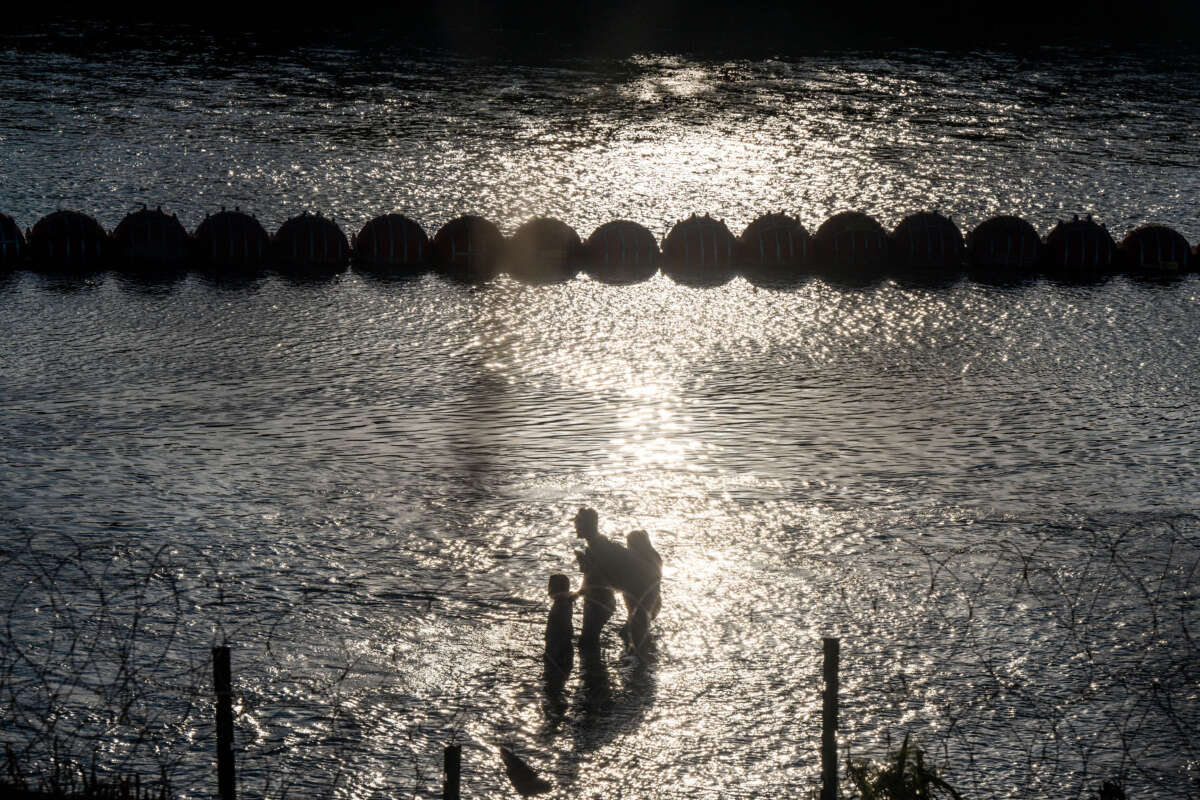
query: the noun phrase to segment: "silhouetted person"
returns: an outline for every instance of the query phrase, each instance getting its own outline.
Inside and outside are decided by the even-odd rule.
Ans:
[[[580,651],[594,651],[599,649],[602,629],[615,612],[616,602],[614,590],[604,582],[602,576],[596,573],[585,551],[576,551],[576,557],[583,575],[583,580],[579,595],[583,600],[582,625],[579,641]]]
[[[573,618],[574,596],[571,591],[568,577],[563,574],[551,574],[548,583],[548,593],[551,599],[551,606],[548,617],[545,635],[545,659],[546,678],[548,683],[565,682],[572,669],[574,660],[573,641]]]
[[[652,588],[643,596],[641,605],[646,609],[651,620],[657,617],[661,609],[662,558],[652,545],[648,533],[643,530],[634,530],[626,536],[627,549],[652,567],[656,581]]]
[[[613,542],[600,534],[598,528],[598,513],[593,509],[581,508],[574,519],[577,536],[587,541],[587,548],[580,560],[585,572],[585,583],[590,580],[593,585],[605,585],[623,593],[629,617],[625,630],[628,643],[636,648],[643,644],[648,633],[650,616],[643,599],[656,593],[658,583],[657,568],[652,562],[636,555],[624,546]]]
[[[635,650],[641,650],[648,640],[650,623],[658,614],[661,608],[660,584],[661,580],[661,558],[652,546],[647,533],[639,530],[631,532],[627,537],[627,549],[639,561],[642,572],[639,576],[640,589],[636,594],[632,591],[625,591],[624,598],[627,610],[627,622],[622,631],[623,637],[628,645]]]

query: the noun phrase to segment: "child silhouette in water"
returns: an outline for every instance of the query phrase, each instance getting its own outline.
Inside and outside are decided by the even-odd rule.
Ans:
[[[556,573],[550,576],[548,584],[548,593],[552,601],[547,622],[545,638],[545,663],[547,680],[565,681],[573,668],[573,605],[575,596],[570,589],[569,578],[565,575]]]

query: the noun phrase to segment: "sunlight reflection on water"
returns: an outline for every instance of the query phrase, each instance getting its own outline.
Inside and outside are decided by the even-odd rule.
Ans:
[[[141,585],[185,599],[179,607],[147,598],[144,618],[166,630],[178,612],[184,633],[158,667],[201,676],[214,637],[235,644],[245,785],[275,796],[331,792],[352,796],[435,791],[441,746],[462,739],[475,796],[506,792],[493,747],[511,743],[557,782],[559,796],[747,797],[810,792],[817,777],[820,637],[844,637],[843,740],[857,753],[880,755],[912,728],[972,797],[1080,796],[1124,768],[1139,797],[1172,797],[1195,783],[1195,768],[1181,762],[1197,726],[1194,655],[1196,535],[1196,279],[1155,286],[1121,279],[1087,288],[1038,283],[1007,291],[964,283],[936,291],[888,282],[857,292],[813,280],[788,293],[757,289],[740,278],[716,289],[688,289],[661,277],[619,288],[581,278],[535,289],[504,277],[485,287],[369,280],[352,272],[321,284],[267,277],[230,288],[191,277],[150,289],[105,275],[84,286],[18,275],[1,283],[4,406],[1,422],[5,573],[87,608],[101,563],[134,604]],[[625,62],[540,68],[329,51],[268,59],[252,72],[181,65],[163,81],[154,62],[0,56],[0,117],[28,122],[6,133],[5,209],[27,224],[59,201],[95,211],[110,228],[137,200],[178,210],[189,225],[221,202],[257,208],[270,228],[302,206],[334,211],[349,231],[391,205],[416,210],[427,229],[474,209],[509,231],[533,213],[557,214],[584,234],[616,215],[644,222],[658,235],[693,210],[725,216],[735,233],[760,212],[793,209],[811,229],[833,212],[856,206],[890,225],[909,211],[940,207],[969,225],[1000,211],[1026,214],[1040,229],[1086,200],[1116,230],[1159,218],[1196,240],[1194,142],[1170,134],[1196,117],[1195,64],[1161,81],[1154,66],[1080,56],[1046,64],[1006,54],[853,56],[745,63],[647,56]],[[581,504],[597,506],[608,534],[647,529],[666,561],[655,660],[621,660],[615,630],[599,663],[581,664],[557,702],[540,682],[548,573],[576,574],[570,518]],[[159,736],[182,738],[177,775],[207,776],[211,747],[206,706]],[[83,567],[45,585],[43,566],[76,552]],[[1118,83],[1122,100],[1081,94],[1094,82]],[[1103,734],[1115,728],[1130,735],[1131,753]]]
[[[1194,507],[1190,412],[1194,285],[1152,289],[1121,280],[1087,292],[1043,283],[1004,293],[964,284],[938,293],[888,285],[853,293],[813,282],[792,293],[762,292],[739,280],[713,291],[682,288],[661,277],[637,287],[607,287],[582,279],[537,291],[505,279],[478,291],[431,279],[391,286],[350,276],[320,289],[268,278],[251,293],[229,293],[190,279],[166,294],[139,295],[107,281],[89,293],[55,295],[26,278],[7,296],[13,353],[5,378],[22,392],[5,420],[9,511],[28,528],[102,547],[116,534],[199,549],[202,581],[225,585],[219,632],[238,645],[248,786],[284,775],[304,791],[320,791],[330,762],[345,766],[346,793],[366,797],[374,786],[433,785],[431,759],[450,738],[463,739],[476,792],[501,792],[494,745],[516,746],[571,794],[648,793],[667,798],[809,791],[817,773],[820,636],[844,637],[844,738],[857,752],[878,753],[908,728],[922,733],[956,778],[986,796],[1020,796],[1040,787],[1067,792],[1084,741],[1128,706],[1112,677],[1139,668],[1164,677],[1183,655],[1141,618],[1192,584],[1195,523],[1160,523],[1159,509]],[[621,661],[614,631],[600,665],[579,666],[558,706],[539,680],[545,575],[575,572],[570,518],[581,503],[600,507],[605,532],[647,529],[664,558],[664,610],[651,663]],[[1024,770],[1026,743],[1057,723],[1069,725],[1051,760]],[[1127,590],[1156,575],[1173,588],[1145,602]],[[1149,765],[1167,719],[1137,729]],[[74,332],[59,362],[42,355],[60,345],[48,331]],[[201,719],[190,746],[206,752]]]

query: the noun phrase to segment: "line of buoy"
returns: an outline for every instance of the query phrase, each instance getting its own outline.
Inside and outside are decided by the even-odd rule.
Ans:
[[[486,282],[503,272],[530,284],[566,281],[581,271],[602,282],[620,284],[644,281],[660,270],[676,282],[692,286],[718,286],[740,274],[756,285],[787,288],[814,276],[851,284],[868,284],[887,276],[931,282],[953,281],[964,274],[980,282],[1015,283],[1041,275],[1067,281],[1092,281],[1120,272],[1155,277],[1183,274],[1200,266],[1200,245],[1191,248],[1183,236],[1166,226],[1139,226],[1117,244],[1104,226],[1089,217],[1060,221],[1043,239],[1025,219],[1001,215],[982,222],[965,237],[951,218],[930,211],[909,215],[890,233],[869,215],[851,211],[835,214],[810,235],[796,218],[778,212],[757,218],[736,238],[721,220],[696,214],[674,225],[660,244],[646,227],[624,219],[603,224],[584,241],[565,223],[545,216],[528,220],[507,240],[491,221],[471,214],[450,220],[430,239],[417,221],[395,212],[372,219],[350,241],[334,220],[307,212],[286,220],[272,237],[253,216],[237,208],[207,216],[190,235],[174,215],[144,207],[126,216],[110,236],[92,216],[62,209],[43,217],[24,235],[12,217],[0,213],[0,269],[27,268],[41,272],[84,273],[113,268],[153,277],[191,269],[234,275],[268,267],[304,275],[329,275],[348,268],[381,276],[415,276],[430,269],[447,278],[468,283]]]

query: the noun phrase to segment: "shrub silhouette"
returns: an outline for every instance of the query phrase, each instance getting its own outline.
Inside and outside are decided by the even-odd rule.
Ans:
[[[893,756],[893,762],[886,764],[879,764],[863,759],[848,759],[847,772],[862,800],[932,800],[932,798],[945,797],[961,800],[961,795],[945,781],[938,776],[934,767],[926,765],[922,749],[916,744],[911,744],[907,733],[900,748]]]

